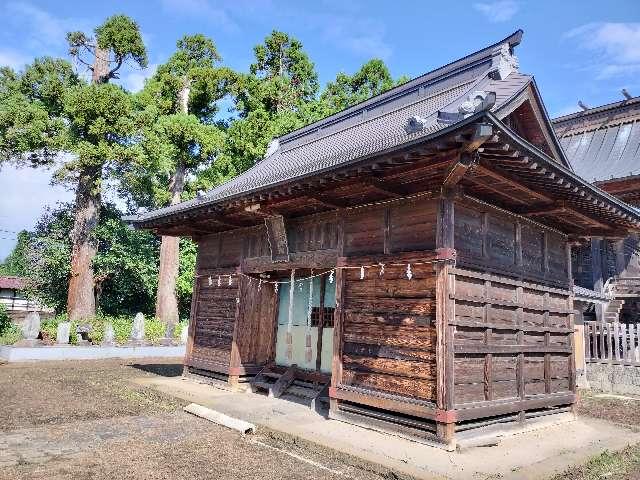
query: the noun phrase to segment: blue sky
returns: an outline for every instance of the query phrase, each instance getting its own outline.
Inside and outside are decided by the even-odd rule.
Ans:
[[[150,67],[144,71],[129,69],[123,73],[121,83],[131,90],[139,89],[148,75],[172,53],[177,39],[187,33],[203,33],[214,39],[226,65],[245,72],[252,59],[252,48],[274,28],[288,32],[302,41],[324,84],[341,71],[352,72],[373,56],[385,60],[394,76],[416,76],[493,43],[519,28],[525,32],[522,44],[517,50],[521,71],[535,75],[549,113],[554,116],[576,111],[578,99],[593,106],[621,99],[620,89],[626,88],[634,95],[640,95],[640,0],[595,1],[499,0],[441,1],[424,0],[417,2],[357,0],[352,1],[198,0],[118,1],[91,2],[71,0],[55,2],[3,0],[0,5],[3,28],[0,32],[0,64],[18,68],[40,55],[66,56],[65,31],[82,30],[89,32],[106,17],[115,13],[127,13],[139,23],[149,52]],[[73,198],[63,188],[49,186],[49,173],[1,167],[0,176],[0,259],[10,251],[16,230],[32,227],[45,205]]]

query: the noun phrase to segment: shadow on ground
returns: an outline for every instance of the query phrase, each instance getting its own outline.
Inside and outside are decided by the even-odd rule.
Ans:
[[[130,367],[134,368],[150,373],[160,376],[167,377],[177,377],[182,375],[183,371],[183,366],[180,362],[175,364],[131,364]]]

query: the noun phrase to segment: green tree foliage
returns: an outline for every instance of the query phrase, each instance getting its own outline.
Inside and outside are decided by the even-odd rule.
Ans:
[[[30,243],[31,237],[30,233],[26,231],[20,231],[17,236],[17,243],[12,251],[4,260],[2,264],[0,264],[0,275],[17,276],[21,277],[26,275],[29,268],[26,253]]]
[[[379,59],[372,59],[364,64],[354,75],[339,73],[334,81],[328,83],[320,98],[323,105],[326,109],[326,114],[332,114],[380,94],[406,81],[405,77],[394,80],[384,62]]]
[[[138,311],[151,312],[153,308],[157,270],[158,241],[150,232],[133,230],[121,220],[121,215],[113,204],[105,204],[102,209],[99,223],[95,230],[98,250],[93,262],[97,287],[98,305],[103,312],[114,315],[134,313]],[[64,203],[45,213],[29,236],[28,244],[18,252],[14,250],[12,255],[25,257],[20,261],[30,266],[26,272],[29,296],[37,299],[61,312],[65,310],[72,247],[69,233],[73,227],[73,209],[71,204]]]
[[[70,319],[82,319],[94,315],[92,260],[96,253],[94,229],[98,225],[103,181],[114,169],[115,164],[131,162],[137,154],[137,149],[132,141],[136,128],[133,103],[129,95],[119,87],[108,83],[110,79],[117,78],[122,65],[130,60],[143,67],[147,64],[146,52],[137,24],[126,16],[115,14],[94,30],[94,38],[80,32],[69,33],[67,38],[72,56],[91,71],[92,81],[90,85],[73,72],[70,64],[64,60],[48,58],[37,59],[23,71],[17,73],[5,68],[0,74],[0,161],[37,166],[59,163],[55,176],[58,181],[68,183],[76,192],[74,227],[71,232],[73,268],[69,270],[69,286],[68,308]]]
[[[318,83],[315,67],[303,49],[302,43],[283,32],[273,31],[263,43],[254,48],[255,62],[251,65],[249,74],[238,75],[233,88],[236,108],[239,118],[232,122],[228,130],[228,137],[218,174],[221,180],[232,177],[252,166],[256,160],[264,155],[269,141],[304,125],[317,118],[313,106],[316,102]]]
[[[133,230],[121,220],[121,214],[114,205],[108,203],[103,205],[99,224],[95,229],[98,251],[93,263],[96,280],[97,307],[106,315],[129,316],[139,311],[152,316],[157,283],[159,239],[149,232]],[[73,227],[73,212],[71,203],[61,203],[56,208],[47,211],[40,219],[32,232],[22,231],[18,243],[3,264],[3,273],[27,277],[27,293],[30,298],[37,299],[61,312],[65,310],[71,252],[70,232]],[[190,239],[181,239],[180,269],[177,290],[181,318],[188,317],[195,268],[196,246]]]
[[[228,94],[230,83],[234,81],[234,74],[227,68],[217,66],[220,57],[212,40],[202,35],[183,36],[177,43],[177,50],[165,65],[161,65],[136,98],[140,122],[143,126],[140,147],[143,154],[137,163],[129,163],[119,172],[123,187],[122,192],[127,196],[132,207],[158,208],[180,200],[185,189],[190,197],[196,193],[190,182],[198,179],[196,173],[212,166],[224,144],[225,136],[225,125],[216,120],[220,100]]]

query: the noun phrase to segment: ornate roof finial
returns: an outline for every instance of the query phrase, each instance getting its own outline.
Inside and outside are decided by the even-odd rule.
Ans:
[[[511,46],[507,43],[503,43],[494,53],[492,57],[492,63],[489,75],[493,80],[503,80],[511,73],[518,70],[519,64],[517,57],[513,53]]]

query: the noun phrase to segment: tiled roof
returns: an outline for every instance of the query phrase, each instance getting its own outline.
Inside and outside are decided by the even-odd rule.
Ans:
[[[640,96],[631,99],[595,108],[554,119],[553,123],[566,154],[576,173],[590,181],[606,181],[640,174]]]
[[[151,220],[222,201],[312,175],[331,170],[355,160],[385,151],[436,133],[451,125],[438,120],[438,111],[455,112],[471,93],[477,91],[496,92],[496,102],[491,111],[496,112],[525,88],[532,81],[532,77],[522,74],[511,68],[495,73],[504,63],[515,68],[512,48],[519,44],[522,32],[518,31],[503,40],[461,59],[421,76],[391,90],[331,116],[283,136],[278,141],[276,149],[246,172],[194,199],[127,219],[133,223]],[[413,132],[406,127],[410,117],[419,117],[424,120],[424,128]]]
[[[0,276],[0,289],[13,289],[20,290],[25,288],[25,282],[23,278],[15,276]]]

